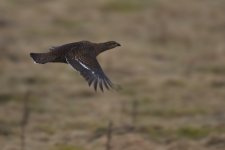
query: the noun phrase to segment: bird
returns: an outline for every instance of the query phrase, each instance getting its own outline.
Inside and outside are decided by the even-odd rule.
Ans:
[[[78,71],[83,78],[87,81],[89,86],[93,86],[95,91],[97,91],[98,86],[101,90],[103,92],[105,87],[108,90],[114,87],[114,85],[110,80],[105,74],[102,69],[97,59],[97,56],[101,53],[108,50],[112,49],[121,45],[115,41],[111,41],[99,43],[96,43],[88,41],[78,41],[80,42],[75,42],[61,45],[59,46],[51,47],[48,52],[44,53],[35,53],[31,52],[30,55],[34,62],[35,63],[39,64],[54,63],[64,63],[69,64],[73,68]]]

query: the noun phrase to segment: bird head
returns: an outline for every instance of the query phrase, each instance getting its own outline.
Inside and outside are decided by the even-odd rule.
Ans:
[[[116,47],[121,46],[120,44],[114,41],[107,41],[109,42],[105,42],[104,44],[107,49],[111,49]]]
[[[96,56],[105,51],[112,49],[116,47],[121,46],[120,44],[114,41],[110,41],[102,43],[97,43],[95,46],[95,54]]]

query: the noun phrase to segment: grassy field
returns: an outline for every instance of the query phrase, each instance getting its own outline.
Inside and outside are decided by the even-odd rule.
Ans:
[[[20,150],[21,122],[23,114],[24,100],[28,100],[29,108],[26,127],[26,150],[105,150],[107,138],[106,134],[109,121],[113,121],[113,127],[111,143],[111,150],[225,150],[225,12],[225,0],[219,0],[102,0],[89,1],[81,0],[19,0],[2,0],[0,6],[0,150]],[[120,90],[95,93],[78,73],[65,64],[57,64],[35,65],[29,56],[29,52],[46,52],[50,47],[81,40],[87,40],[95,42],[100,42],[112,40],[119,42],[123,46],[101,54],[98,59],[105,72],[113,82],[121,86]]]

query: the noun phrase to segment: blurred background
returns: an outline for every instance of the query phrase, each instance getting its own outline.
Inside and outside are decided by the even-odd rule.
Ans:
[[[119,0],[98,0],[92,1],[78,0],[2,0],[0,6],[0,150],[17,150],[25,148],[31,150],[138,150],[225,150],[225,145],[225,16],[225,0],[219,0]],[[46,52],[50,47],[81,40],[88,40],[94,42],[102,42],[112,40],[119,42],[123,46],[101,54],[98,59],[103,69],[112,81],[123,87],[119,91],[95,92],[78,73],[65,64],[57,64],[35,65],[29,55],[30,52]],[[111,140],[106,135],[109,129],[108,124],[113,121]]]

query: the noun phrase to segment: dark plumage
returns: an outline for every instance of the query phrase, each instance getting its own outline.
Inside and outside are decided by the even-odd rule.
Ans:
[[[112,83],[104,73],[96,58],[100,53],[113,48],[114,48],[121,45],[115,41],[111,41],[103,43],[94,43],[87,41],[81,41],[79,42],[71,43],[55,47],[50,48],[48,53],[30,53],[30,55],[36,63],[43,64],[51,62],[65,63],[69,64],[75,69],[80,72],[81,75],[85,78],[89,85],[90,86],[93,84],[95,90],[97,90],[98,85],[103,92],[104,87],[108,89],[114,85]]]

